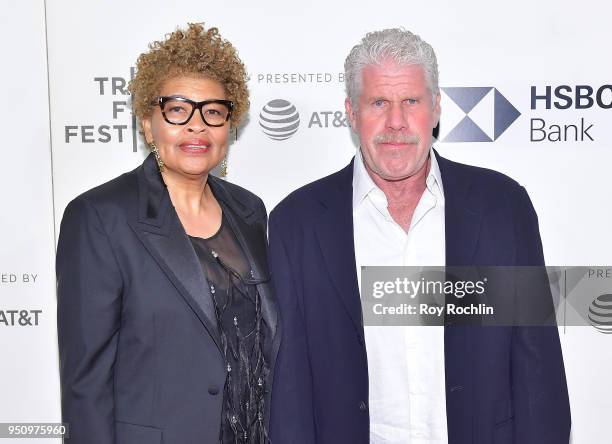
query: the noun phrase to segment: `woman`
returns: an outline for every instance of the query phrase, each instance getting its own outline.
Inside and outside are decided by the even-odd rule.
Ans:
[[[233,46],[219,36],[217,29],[191,23],[185,31],[178,30],[150,46],[150,50],[138,58],[136,75],[130,84],[134,110],[152,152],[140,167],[79,196],[67,206],[62,222],[57,255],[58,300],[58,323],[63,420],[69,423],[70,443],[132,444],[243,443],[266,443],[272,371],[279,342],[278,321],[267,268],[266,213],[262,200],[246,190],[216,178],[209,173],[226,157],[231,126],[236,128],[248,107],[247,73]]]

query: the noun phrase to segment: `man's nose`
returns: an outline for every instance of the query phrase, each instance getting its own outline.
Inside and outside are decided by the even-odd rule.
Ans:
[[[387,113],[387,127],[390,129],[399,130],[403,130],[408,128],[408,122],[403,108],[401,103],[392,103]]]

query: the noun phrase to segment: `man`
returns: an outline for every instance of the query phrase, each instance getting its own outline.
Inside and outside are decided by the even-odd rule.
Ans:
[[[499,173],[456,163],[439,156],[432,148],[432,133],[440,118],[437,60],[431,46],[409,31],[390,29],[367,34],[351,51],[344,66],[347,87],[346,112],[362,146],[347,168],[293,192],[270,215],[270,262],[280,306],[283,332],[273,387],[271,437],[275,443],[357,444],[362,443],[518,443],[559,444],[569,442],[570,412],[558,331],[553,327],[363,327],[358,278],[364,265],[442,265],[453,266],[544,265],[536,214],[523,187]]]

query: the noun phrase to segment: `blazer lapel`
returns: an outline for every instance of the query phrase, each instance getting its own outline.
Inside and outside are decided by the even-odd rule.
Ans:
[[[472,192],[472,182],[470,177],[466,174],[464,169],[458,168],[454,163],[441,157],[436,153],[437,158],[441,173],[445,197],[446,256],[446,266],[466,266],[473,265],[473,260],[478,240],[482,215],[482,210],[478,202],[477,193]]]
[[[136,234],[178,291],[180,295],[193,311],[209,334],[220,349],[220,341],[214,308],[208,284],[202,268],[189,239],[179,220],[152,155],[148,156],[138,173],[139,187],[139,196],[138,221],[131,224]]]
[[[352,185],[353,161],[347,167],[340,171],[337,177],[337,186],[326,194],[321,196],[321,202],[326,209],[316,224],[316,232],[322,254],[327,271],[340,297],[360,336],[363,340],[363,329],[362,310],[358,285],[354,246],[352,200]]]
[[[443,183],[445,198],[446,262],[447,267],[473,265],[479,234],[482,216],[482,209],[479,204],[476,193],[472,189],[471,179],[465,172],[465,168],[458,168],[454,163],[439,156],[436,152]],[[471,442],[473,434],[472,425],[473,421],[472,396],[474,382],[470,365],[473,356],[472,343],[473,327],[452,325],[452,320],[446,319],[444,338],[447,405],[447,419],[449,435],[457,442]]]

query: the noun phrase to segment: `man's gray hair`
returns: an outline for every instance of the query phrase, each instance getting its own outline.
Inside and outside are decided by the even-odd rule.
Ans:
[[[352,48],[345,62],[345,79],[347,94],[353,106],[358,107],[358,100],[362,87],[362,71],[365,66],[372,65],[378,65],[390,60],[399,65],[419,65],[423,67],[428,88],[432,95],[433,104],[439,91],[438,80],[438,69],[437,60],[433,48],[417,35],[400,27],[367,33],[360,43]]]

